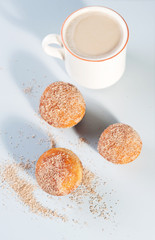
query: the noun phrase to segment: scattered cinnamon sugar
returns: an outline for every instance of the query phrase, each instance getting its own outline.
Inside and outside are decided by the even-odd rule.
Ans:
[[[79,138],[80,143],[87,143],[88,145],[88,140],[86,138],[82,137]]]
[[[29,160],[28,159],[25,163],[23,162],[19,163],[19,166],[24,169],[27,170],[31,169],[33,167],[32,162],[31,164]]]
[[[52,200],[55,207],[55,201],[59,201],[60,206],[55,209],[48,207],[43,205],[35,195],[35,191],[37,190],[37,186],[32,183],[32,181],[27,181],[30,175],[34,176],[34,172],[35,164],[37,160],[36,156],[30,156],[30,159],[27,160],[23,151],[23,155],[19,156],[14,156],[19,163],[15,165],[11,163],[4,166],[5,169],[12,166],[17,176],[14,179],[14,176],[7,177],[7,175],[4,176],[4,171],[0,171],[0,176],[3,176],[3,182],[0,178],[0,182],[1,188],[5,188],[9,185],[13,189],[17,196],[22,202],[26,206],[34,213],[51,218],[55,217],[64,221],[67,219],[73,221],[74,223],[82,224],[82,221],[85,221],[87,219],[80,220],[73,217],[74,221],[72,219],[73,216],[67,215],[67,209],[74,212],[74,208],[78,208],[79,211],[85,211],[85,202],[87,207],[88,213],[94,218],[102,218],[106,220],[113,219],[116,214],[114,210],[117,206],[118,202],[113,202],[113,196],[111,196],[113,188],[110,193],[107,189],[107,182],[98,178],[94,173],[89,170],[84,168],[83,173],[83,181],[82,185],[78,187],[78,189],[68,196],[57,199],[57,197],[52,197],[49,195],[47,195],[48,199]],[[55,139],[58,143],[60,139],[56,136],[52,137],[51,128],[47,128],[47,132],[48,138],[44,137],[39,140],[40,135],[38,136],[33,130],[32,126],[30,125],[31,129],[32,129],[31,133],[27,136],[24,130],[17,130],[17,133],[20,140],[21,141],[20,146],[22,146],[22,138],[35,138],[35,142],[39,141],[38,144],[41,145],[47,142],[49,146],[49,144],[55,148]],[[32,201],[26,203],[26,199],[23,196],[23,191],[28,191],[27,196],[30,196],[30,200],[32,197]],[[19,177],[18,173],[22,171],[25,173],[26,179]],[[10,144],[14,142],[14,136],[7,136]],[[61,207],[61,203],[63,202],[66,213]],[[113,203],[112,208],[108,207]],[[102,186],[102,189],[99,189],[99,186]],[[20,186],[18,180],[20,181],[21,185]],[[13,148],[17,149],[14,145]],[[6,131],[5,134],[9,134]],[[10,179],[13,177],[12,181]],[[33,161],[30,160],[33,159]],[[19,188],[16,187],[19,186]]]
[[[36,188],[36,186],[24,179],[20,177],[19,177],[18,173],[20,169],[20,167],[19,165],[14,163],[15,164],[9,164],[5,166],[3,171],[2,174],[3,181],[5,181],[15,192],[24,205],[28,207],[30,211],[36,214],[40,214],[43,216],[51,218],[54,217],[60,218],[61,220],[65,221],[67,220],[66,216],[59,215],[57,212],[46,207],[42,206],[42,204],[38,201],[36,199],[34,195],[34,192]]]
[[[35,190],[37,189],[37,185],[35,185],[30,181],[26,179],[20,177],[19,172],[25,170],[21,164],[14,163],[12,164],[8,164],[3,167],[3,172],[1,168],[0,174],[1,178],[1,185],[4,189],[4,183],[9,185],[12,188],[24,205],[28,207],[30,211],[36,214],[42,215],[42,216],[51,218],[55,217],[63,221],[67,221],[69,216],[67,217],[64,213],[58,214],[56,209],[53,210],[47,207],[43,206],[40,202],[35,196]],[[65,209],[70,208],[70,209],[74,208],[74,203],[76,203],[80,211],[84,210],[83,209],[82,204],[87,201],[88,211],[95,217],[101,217],[107,220],[111,217],[113,217],[117,214],[113,210],[112,205],[108,207],[107,201],[103,193],[101,194],[98,190],[98,182],[99,180],[97,176],[89,170],[83,168],[83,180],[82,185],[77,188],[72,194],[68,195],[68,201],[66,197],[66,205]],[[77,224],[80,224],[79,220],[75,219],[69,219]],[[69,198],[72,201],[69,204]],[[61,197],[60,199],[56,199],[61,202]]]
[[[32,93],[33,87],[26,87],[24,90],[25,95],[26,94],[28,94]]]
[[[78,204],[82,204],[85,200],[86,197],[88,197],[88,203],[89,211],[94,215],[97,217],[102,217],[107,220],[110,216],[110,213],[108,209],[107,204],[105,201],[105,199],[104,194],[100,194],[97,189],[98,185],[99,178],[93,173],[89,170],[84,168],[83,171],[83,180],[82,184],[76,191],[71,194],[70,199],[74,201]]]
[[[55,148],[56,147],[56,143],[51,133],[49,131],[48,135],[50,140],[51,146],[51,148]]]

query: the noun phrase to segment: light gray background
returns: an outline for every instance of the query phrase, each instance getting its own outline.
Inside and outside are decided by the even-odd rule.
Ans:
[[[55,136],[59,136],[58,146],[67,147],[75,152],[80,158],[82,162],[104,179],[109,179],[109,185],[116,190],[114,197],[119,200],[119,205],[116,211],[116,227],[109,221],[94,219],[88,214],[84,216],[88,222],[87,226],[74,225],[69,222],[65,223],[33,215],[19,202],[11,195],[5,194],[5,190],[0,189],[0,239],[5,240],[49,239],[62,240],[83,239],[134,240],[155,239],[155,152],[154,148],[155,142],[155,103],[154,99],[155,81],[155,1],[134,1],[64,0],[27,0],[1,1],[0,0],[0,128],[1,134],[0,144],[1,162],[8,158],[13,160],[13,156],[20,153],[31,159],[37,157],[49,148],[46,144],[38,145],[23,139],[17,151],[10,145],[9,136],[14,136],[13,146],[20,141],[16,137],[20,128],[26,134],[35,134],[41,138],[46,136],[45,128],[41,123],[37,114],[38,110],[39,99],[45,87],[52,82],[58,80],[72,82],[66,73],[63,62],[49,57],[42,52],[41,45],[41,40],[47,33],[58,33],[65,18],[76,9],[89,5],[101,5],[113,8],[123,16],[129,25],[130,35],[127,52],[127,65],[125,73],[121,80],[115,85],[107,89],[94,91],[83,88],[73,82],[80,90],[84,96],[87,106],[87,115],[77,128],[62,130],[51,128],[51,133]],[[95,149],[98,136],[105,127],[114,122],[121,122],[129,124],[139,132],[143,142],[143,148],[140,156],[136,161],[124,166],[113,165],[102,158]],[[27,86],[33,85],[33,78],[41,85],[41,89],[33,90],[33,96],[25,95],[23,91],[23,82]],[[91,145],[85,145],[79,148],[77,144],[79,136],[85,136],[89,141]],[[75,217],[74,210],[69,213]]]

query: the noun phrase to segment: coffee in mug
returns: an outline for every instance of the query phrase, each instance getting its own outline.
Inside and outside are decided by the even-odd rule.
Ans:
[[[101,6],[92,6],[90,7],[86,7],[78,10],[69,15],[64,22],[61,29],[61,35],[54,34],[50,34],[45,37],[42,42],[42,46],[45,52],[49,55],[64,60],[66,69],[70,77],[81,85],[88,88],[97,89],[105,88],[110,86],[117,82],[122,76],[125,70],[126,58],[126,48],[129,37],[129,30],[126,22],[120,14],[109,8]],[[57,44],[62,47],[56,48],[50,44]]]
[[[121,41],[122,30],[120,25],[119,22],[107,14],[103,12],[104,13],[94,11],[90,12],[81,14],[75,18],[69,23],[65,34],[66,42],[71,51],[80,56],[84,58],[97,59],[102,59],[106,55],[111,53],[117,48]]]

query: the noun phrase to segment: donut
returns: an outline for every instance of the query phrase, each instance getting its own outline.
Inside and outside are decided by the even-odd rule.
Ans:
[[[36,179],[39,185],[43,190],[49,194],[57,196],[61,196],[66,195],[74,191],[82,182],[82,178],[83,168],[81,162],[77,156],[71,151],[67,149],[63,148],[52,148],[41,155],[36,164],[36,168],[35,173]]]
[[[117,123],[111,125],[104,130],[99,139],[98,146],[98,152],[107,160],[113,163],[120,164],[125,164],[131,162],[136,159],[139,155],[141,151],[142,147],[142,143],[141,139],[139,135],[131,126],[121,123]]]
[[[67,128],[72,127],[79,123],[81,121],[85,114],[85,109],[86,107],[85,102],[82,95],[78,89],[76,87],[69,83],[61,82],[54,82],[47,87],[41,96],[39,109],[41,116],[46,122],[54,127],[59,128]]]

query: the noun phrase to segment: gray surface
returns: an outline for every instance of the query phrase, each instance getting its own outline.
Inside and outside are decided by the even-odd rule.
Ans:
[[[119,205],[116,210],[116,226],[110,221],[95,219],[88,213],[73,211],[69,212],[70,216],[87,219],[87,226],[75,225],[69,222],[53,221],[31,214],[21,203],[16,201],[16,197],[5,193],[4,189],[0,189],[0,238],[4,240],[49,239],[61,240],[82,239],[104,239],[133,240],[154,239],[155,195],[155,152],[154,148],[155,140],[155,103],[154,99],[155,81],[155,73],[154,69],[155,63],[155,17],[154,13],[155,1],[102,1],[104,5],[112,8],[122,14],[129,26],[130,36],[127,52],[127,66],[124,76],[117,84],[107,89],[94,91],[83,88],[74,83],[80,90],[84,96],[87,106],[87,113],[85,118],[76,128],[64,130],[63,131],[51,128],[51,133],[58,139],[57,146],[66,147],[72,150],[79,156],[83,163],[104,179],[108,179],[109,188],[114,188],[116,192],[111,198],[119,199]],[[62,62],[46,56],[41,49],[41,40],[47,33],[59,33],[62,22],[71,12],[81,7],[88,5],[100,4],[101,1],[74,1],[65,0],[49,1],[4,1],[0,0],[0,27],[1,31],[0,44],[0,123],[1,137],[0,142],[1,162],[9,158],[18,160],[17,156],[21,154],[32,160],[48,149],[48,144],[37,145],[35,141],[27,141],[25,137],[20,141],[17,136],[19,130],[23,128],[24,136],[37,134],[37,140],[47,137],[46,127],[42,125],[37,114],[40,95],[46,86],[53,81],[60,80],[72,82],[66,73]],[[100,134],[105,127],[114,122],[121,122],[129,124],[139,132],[143,142],[143,148],[140,157],[134,162],[124,166],[113,165],[100,157],[96,150],[96,142]],[[33,77],[42,88],[33,89],[33,96],[24,94],[22,83],[26,86],[34,85]],[[89,145],[84,144],[80,148],[77,144],[79,136],[85,136],[89,141]],[[9,135],[13,136],[13,147],[10,143]],[[18,149],[13,148],[19,143]],[[40,195],[43,201],[44,195]]]

